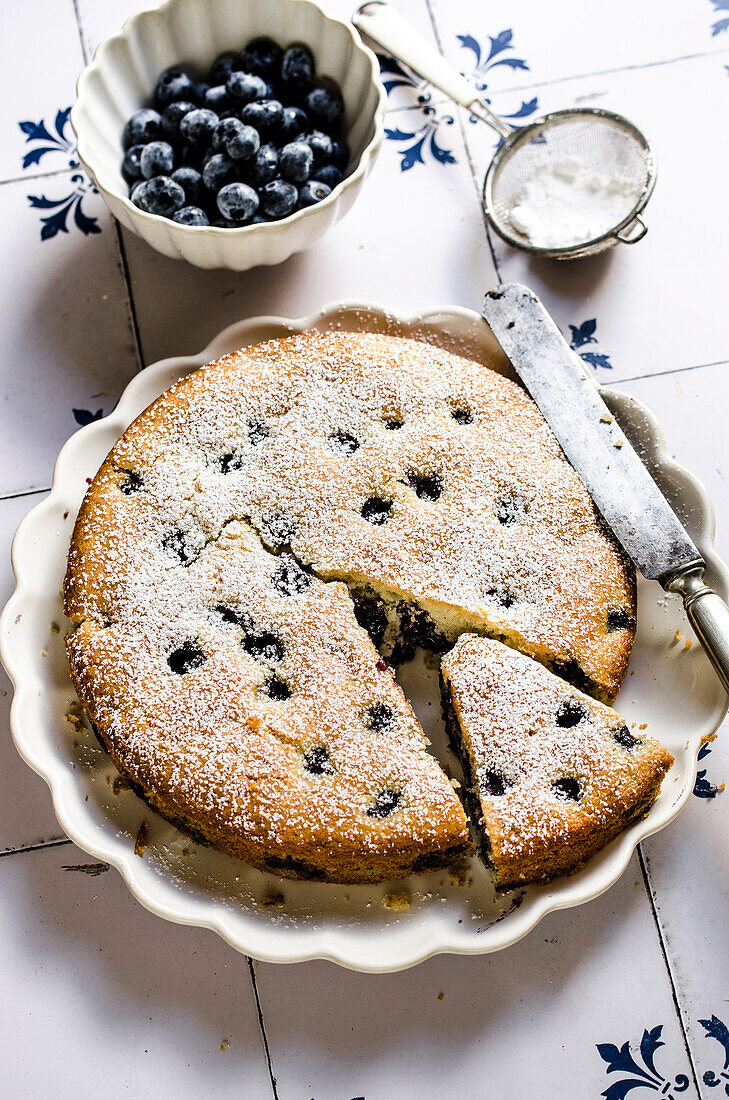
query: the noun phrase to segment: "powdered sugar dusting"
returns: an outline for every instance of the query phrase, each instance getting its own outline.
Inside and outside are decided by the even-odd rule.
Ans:
[[[560,849],[571,850],[573,867],[593,848],[592,837],[603,843],[616,831],[624,817],[654,793],[671,760],[658,742],[626,726],[623,718],[610,708],[582,694],[539,665],[492,640],[465,634],[443,661],[443,669],[469,757],[497,872],[509,881],[552,873],[550,859],[569,860]],[[530,873],[519,876],[520,868]]]
[[[534,405],[519,388],[479,366],[422,343],[352,333],[304,335],[243,350],[197,372],[168,391],[126,431],[99,472],[81,510],[69,559],[65,609],[80,626],[68,643],[79,691],[118,760],[147,791],[164,791],[172,816],[208,824],[220,846],[245,841],[245,856],[256,862],[264,851],[311,863],[313,855],[338,862],[342,876],[359,874],[355,861],[367,850],[390,862],[464,842],[466,824],[451,786],[425,751],[412,711],[356,620],[345,586],[316,578],[365,582],[427,610],[438,629],[452,640],[467,627],[500,633],[539,658],[576,662],[605,694],[615,691],[629,654],[632,630],[607,631],[606,610],[616,606],[634,612],[632,574]],[[272,575],[288,550],[313,571],[303,592],[283,596],[272,587]],[[377,697],[394,713],[394,724],[373,734],[362,716]],[[331,758],[320,772],[306,771],[306,753],[325,741]],[[178,675],[169,669],[170,654],[201,663]],[[395,791],[398,804],[380,817],[379,795]]]

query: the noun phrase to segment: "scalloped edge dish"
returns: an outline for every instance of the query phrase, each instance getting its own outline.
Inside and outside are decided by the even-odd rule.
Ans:
[[[0,655],[15,687],[10,726],[19,753],[50,787],[57,818],[68,836],[83,850],[117,868],[135,897],[148,909],[167,920],[212,929],[238,950],[264,961],[292,962],[323,958],[360,971],[384,972],[404,969],[439,953],[481,954],[503,949],[520,939],[549,912],[586,903],[608,889],[624,871],[637,845],[674,819],[692,792],[700,743],[718,727],[727,709],[727,699],[700,645],[679,638],[688,632],[680,603],[650,582],[639,581],[639,624],[630,670],[616,705],[629,721],[645,722],[676,759],[648,816],[630,827],[572,876],[496,895],[487,871],[475,857],[462,879],[443,873],[365,887],[283,881],[197,844],[157,816],[123,784],[75,707],[59,625],[63,620],[59,593],[73,521],[88,482],[117,438],[141,410],[179,378],[234,348],[303,330],[379,331],[429,341],[513,375],[510,365],[485,322],[473,311],[451,307],[400,316],[370,302],[336,302],[298,320],[262,316],[226,328],[199,355],[163,360],[145,369],[129,383],[114,413],[79,430],[60,451],[50,494],[27,515],[16,532],[12,552],[17,588],[0,617]],[[603,395],[690,532],[706,560],[713,585],[727,597],[729,572],[713,550],[714,513],[702,484],[669,457],[658,423],[639,403],[615,390],[603,390]],[[402,668],[399,678],[417,710],[441,762],[450,767],[434,715],[433,674],[422,661]]]

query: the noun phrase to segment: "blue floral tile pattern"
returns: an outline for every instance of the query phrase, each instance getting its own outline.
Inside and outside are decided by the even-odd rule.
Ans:
[[[71,108],[59,109],[50,130],[42,119],[36,123],[29,119],[18,124],[20,129],[26,136],[26,143],[35,146],[24,154],[22,164],[24,170],[40,164],[43,159],[50,154],[60,154],[67,157],[67,167],[73,169],[79,168],[79,163],[75,155],[75,144],[71,134],[67,133]]]
[[[429,84],[407,71],[393,58],[386,55],[377,54],[384,86],[388,95],[396,88],[412,88],[418,105],[416,116],[419,122],[422,115],[423,124],[414,128],[385,127],[385,139],[404,145],[399,150],[401,171],[407,171],[417,164],[425,164],[423,153],[429,153],[435,162],[442,165],[456,164],[456,156],[437,140],[439,131],[454,124],[453,115],[442,112],[432,104],[432,91]]]
[[[45,241],[53,238],[60,232],[69,233],[69,223],[85,235],[100,233],[101,228],[96,217],[88,215],[83,208],[83,200],[89,194],[96,193],[96,188],[81,172],[75,171],[65,183],[66,193],[57,198],[43,194],[27,195],[30,208],[49,212],[41,218],[41,240]],[[75,170],[79,168],[75,145],[69,126],[70,108],[58,109],[52,124],[47,125],[43,119],[38,121],[26,120],[18,124],[20,129],[26,136],[26,144],[33,146],[23,155],[22,166],[24,170],[37,166],[50,167],[46,162],[46,157],[59,155],[65,158],[67,169]]]
[[[433,103],[433,90],[429,83],[406,69],[390,56],[378,54],[383,83],[388,96],[397,88],[411,89],[422,119],[422,125],[385,128],[386,139],[400,144],[401,171],[408,171],[417,164],[426,164],[425,154],[430,156],[435,164],[446,165],[458,163],[456,157],[446,146],[441,136],[454,122],[454,117]],[[460,45],[473,54],[473,64],[463,70],[463,75],[470,79],[478,90],[483,93],[488,89],[487,75],[499,65],[515,70],[529,70],[524,59],[500,55],[513,49],[513,33],[510,28],[500,32],[495,38],[487,35],[490,45],[487,51],[473,35],[456,35]],[[527,101],[522,101],[518,109],[503,116],[510,121],[526,118],[537,110],[539,100],[535,97]],[[469,122],[476,123],[477,119],[470,115]]]
[[[53,211],[46,216],[39,218],[42,224],[41,233],[41,241],[51,239],[61,232],[68,233],[68,221],[72,214],[72,223],[85,235],[100,233],[101,229],[95,216],[89,216],[83,211],[82,204],[84,197],[89,193],[95,193],[96,189],[81,172],[71,176],[70,182],[73,186],[70,192],[59,198],[50,198],[45,195],[27,195],[29,205],[35,209]]]
[[[489,71],[497,66],[505,66],[513,70],[528,71],[529,66],[523,59],[511,57],[498,57],[504,52],[513,49],[513,32],[510,28],[500,32],[495,38],[488,36],[490,47],[488,52],[485,56],[480,43],[473,35],[458,35],[457,38],[463,47],[472,51],[476,62],[470,71],[464,71],[464,75],[471,77],[478,88],[482,91],[488,87],[485,77]]]
[[[723,17],[712,24],[712,37],[729,30],[729,17]],[[715,10],[716,15],[722,12],[729,12],[729,0],[710,0]]]
[[[649,1030],[645,1029],[638,1050],[634,1058],[628,1040],[619,1048],[612,1043],[596,1044],[599,1055],[607,1065],[606,1073],[619,1073],[623,1075],[600,1094],[607,1100],[622,1100],[635,1089],[650,1090],[669,1100],[675,1100],[689,1088],[689,1078],[684,1074],[678,1074],[673,1081],[663,1076],[655,1065],[655,1056],[658,1050],[666,1044],[661,1039],[663,1025],[659,1025]]]
[[[724,791],[725,787],[723,783],[719,785],[712,784],[706,777],[708,769],[704,769],[698,770],[692,794],[699,798],[708,799],[712,799]],[[703,760],[711,753],[711,747],[708,740],[701,747],[698,756],[699,761]]]
[[[590,344],[599,344],[596,336],[597,320],[593,318],[576,325],[569,324],[570,334],[570,346],[573,350],[577,350],[580,358],[594,368],[612,369],[612,364],[608,354],[590,351],[580,351],[579,349]]]
[[[724,1059],[722,1068],[717,1073],[712,1070],[705,1071],[702,1078],[704,1084],[711,1089],[722,1085],[724,1094],[729,1097],[729,1028],[713,1013],[710,1019],[699,1019],[699,1023],[704,1029],[707,1037],[717,1040],[724,1050]]]
[[[85,426],[88,424],[101,419],[104,410],[100,408],[94,412],[85,409],[73,408],[72,411],[74,417],[77,423],[81,426]]]

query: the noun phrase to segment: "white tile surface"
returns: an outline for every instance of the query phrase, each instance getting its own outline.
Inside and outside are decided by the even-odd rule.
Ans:
[[[546,4],[537,0],[502,0],[486,5],[477,0],[430,0],[445,54],[464,72],[487,85],[489,93],[496,87],[518,87],[606,70],[651,65],[680,57],[707,52],[729,51],[729,33],[712,34],[712,27],[726,12],[714,12],[708,0],[696,4],[686,0],[668,6],[660,0],[643,0],[639,5],[626,0],[588,6],[578,0],[560,0],[560,4]],[[498,35],[513,31],[507,48],[494,53],[490,66],[491,38],[501,45],[505,40]],[[480,56],[459,41],[459,36],[468,36],[480,45]],[[511,59],[522,62],[515,66]]]
[[[12,996],[12,1011],[6,997],[0,1039],[4,1097],[53,1097],[59,1100],[89,1100],[93,1097],[208,1096],[269,1100],[272,1092],[247,961],[208,932],[162,923],[133,901],[117,872],[96,863],[72,844],[0,858],[0,899],[3,933],[0,949],[0,983]]]
[[[726,854],[729,849],[729,795],[722,790],[713,797],[693,797],[674,826],[648,840],[643,846],[651,885],[684,1019],[699,1074],[722,1071],[725,1049],[700,1021],[711,1021],[712,1015],[725,1022],[729,1016],[729,959],[726,952],[726,916],[729,905],[729,883],[726,872]],[[661,422],[671,453],[693,471],[706,486],[717,508],[716,546],[725,559],[729,556],[729,527],[726,514],[725,433],[725,410],[729,396],[729,375],[725,367],[709,367],[624,383],[619,387],[649,406]],[[727,719],[699,766],[702,781],[696,789],[705,795],[708,787],[716,789],[729,780],[729,723]],[[712,1086],[706,1086],[706,1095],[713,1095]]]
[[[66,218],[66,229],[49,239],[41,240],[42,218],[53,216],[87,185],[68,174],[0,186],[0,222],[3,227],[3,264],[0,276],[0,310],[4,319],[0,335],[0,414],[4,428],[0,436],[0,495],[49,486],[53,463],[62,444],[80,425],[72,410],[77,409],[81,418],[111,411],[121,390],[138,367],[114,225],[99,194],[86,193],[79,199],[84,216],[95,219],[100,232],[83,235],[74,220],[75,205]],[[31,208],[28,196],[38,196],[61,204],[49,210]]]
[[[664,1047],[656,1055],[656,1068],[666,1081],[689,1068],[638,863],[636,857],[614,890],[582,909],[552,915],[509,951],[476,958],[440,957],[402,974],[369,976],[351,973],[319,962],[290,969],[257,964],[258,987],[280,1096],[332,1100],[363,1095],[368,1100],[432,1097],[512,1097],[546,1099],[596,1097],[621,1074],[608,1075],[596,1043],[639,1044],[643,1031],[662,1024]],[[691,1087],[684,1095],[697,1095]]]
[[[3,108],[0,118],[0,181],[25,175],[66,169],[73,158],[69,147],[70,127],[62,128],[60,136],[54,125],[56,113],[71,106],[75,93],[75,83],[83,64],[82,48],[72,0],[53,0],[52,8],[46,0],[25,0],[22,4],[9,5],[3,5],[3,63],[0,67],[0,92]],[[28,135],[20,129],[20,122],[38,123],[44,120],[49,139],[27,142]],[[36,162],[34,158],[27,168],[23,169],[23,158],[43,148],[50,150]]]
[[[553,915],[520,944],[496,957],[435,959],[402,975],[362,976],[320,964],[283,968],[256,966],[280,1100],[459,1096],[536,1099],[598,1097],[629,1074],[608,1069],[595,1044],[627,1044],[640,1070],[642,1031],[662,1027],[653,1077],[632,1096],[695,1097],[690,1067],[672,997],[672,978],[704,1098],[724,1095],[722,1028],[711,1017],[729,1026],[729,970],[726,951],[728,794],[693,799],[677,823],[645,844],[645,861],[661,932],[659,937],[637,857],[614,890],[582,909]],[[729,239],[726,191],[728,98],[729,31],[711,32],[724,13],[716,2],[582,4],[429,0],[445,52],[465,71],[473,71],[476,54],[456,37],[470,34],[481,47],[482,80],[497,109],[512,115],[523,103],[540,112],[581,102],[612,107],[635,118],[657,143],[660,181],[647,212],[651,232],[638,247],[578,265],[534,263],[496,242],[501,278],[530,282],[563,326],[582,331],[581,354],[596,356],[598,376],[646,402],[662,423],[672,452],[704,481],[718,509],[717,546],[729,558],[726,512],[726,416],[729,362],[724,265]],[[4,851],[59,835],[46,788],[19,759],[7,735],[7,681],[0,691],[0,901],[3,911],[0,981],[13,995],[2,1012],[3,1096],[168,1096],[272,1096],[247,962],[209,933],[168,925],[139,908],[114,871],[63,870],[94,862],[70,845],[4,856]],[[406,311],[446,302],[478,308],[483,291],[496,280],[465,148],[450,108],[417,84],[392,91],[387,126],[393,133],[351,214],[314,249],[279,267],[245,273],[201,272],[164,259],[127,234],[126,245],[145,361],[200,348],[227,323],[260,313],[300,315],[336,298],[369,298]],[[85,236],[68,216],[65,231],[41,243],[41,221],[59,208],[32,209],[26,196],[74,194],[70,170],[59,175],[0,186],[0,225],[3,229],[0,496],[48,483],[56,451],[77,425],[71,409],[108,412],[137,363],[115,237],[99,196],[84,196],[81,211],[100,220],[101,234]],[[17,122],[46,120],[70,103],[82,56],[72,0],[27,0],[6,23],[5,117],[0,179],[65,168],[73,152],[61,146],[24,171],[21,157],[43,143],[25,140]],[[119,26],[141,0],[77,0],[87,51]],[[6,544],[34,497],[0,502],[0,600],[10,591]],[[726,726],[701,764],[705,789],[729,780]],[[489,132],[464,123],[479,179],[494,146]],[[433,34],[425,0],[397,0],[397,6],[430,38]],[[492,61],[514,59],[529,67],[486,63],[490,39],[513,31]],[[29,40],[42,78],[30,80],[24,58]],[[354,0],[329,0],[328,10],[349,19]],[[697,53],[702,60],[663,62]]]
[[[511,248],[494,235],[494,245],[502,281],[526,282],[541,296],[565,332],[591,318],[597,319],[596,344],[579,350],[608,353],[614,369],[598,371],[601,382],[729,359],[729,338],[722,322],[728,215],[724,189],[714,184],[729,172],[729,146],[715,140],[717,131],[729,123],[726,68],[714,57],[663,67],[588,78],[539,89],[539,113],[579,104],[607,107],[634,119],[654,141],[659,163],[658,184],[644,214],[649,230],[644,240],[632,247],[621,245],[600,256],[577,262],[536,259]],[[467,124],[466,131],[480,184],[494,148],[493,134],[484,126]],[[687,151],[685,135],[691,131],[691,152]],[[494,96],[495,109],[508,98]],[[691,90],[690,96],[677,95],[677,88]]]
[[[50,793],[45,783],[25,763],[16,751],[9,734],[9,714],[12,697],[12,687],[4,670],[0,668],[0,801],[0,853],[26,845],[41,843],[63,835],[54,814]],[[7,500],[0,500],[0,607],[4,605],[15,587],[10,564],[10,545],[17,526],[28,511],[43,499],[44,493]]]

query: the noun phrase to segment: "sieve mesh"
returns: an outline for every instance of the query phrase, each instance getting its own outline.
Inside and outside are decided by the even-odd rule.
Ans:
[[[646,190],[652,183],[654,173],[651,149],[642,135],[624,119],[592,110],[559,112],[532,126],[525,127],[507,141],[495,158],[487,179],[486,198],[487,212],[502,235],[523,247],[532,248],[528,240],[511,224],[509,213],[519,200],[526,184],[541,168],[552,162],[571,156],[579,156],[586,170],[608,176],[622,176],[630,181],[638,197],[626,197],[626,219],[641,204]]]

